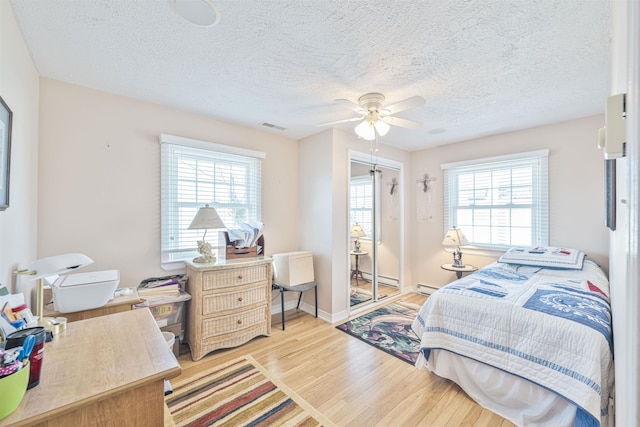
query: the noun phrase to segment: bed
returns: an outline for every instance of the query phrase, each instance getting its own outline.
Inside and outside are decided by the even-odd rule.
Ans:
[[[483,406],[521,426],[613,426],[613,347],[608,281],[603,271],[578,250],[561,248],[518,248],[510,249],[500,260],[446,286],[432,294],[421,308],[412,326],[421,343],[420,354],[415,366],[428,368],[437,375],[453,380],[473,399]]]

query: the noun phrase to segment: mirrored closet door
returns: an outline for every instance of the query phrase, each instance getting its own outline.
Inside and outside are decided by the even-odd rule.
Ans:
[[[399,293],[401,264],[401,206],[400,169],[389,165],[373,164],[352,153],[350,166],[349,213],[350,241],[350,273],[349,304],[352,310]]]

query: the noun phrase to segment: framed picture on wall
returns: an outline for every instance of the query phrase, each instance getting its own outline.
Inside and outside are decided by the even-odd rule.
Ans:
[[[0,96],[0,211],[7,209],[9,205],[9,192],[10,162],[11,136],[12,130],[12,112],[2,98]]]

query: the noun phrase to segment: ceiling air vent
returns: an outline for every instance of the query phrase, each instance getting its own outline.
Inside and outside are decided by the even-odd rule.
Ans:
[[[286,130],[286,128],[269,123],[265,122],[264,122],[260,125],[267,127],[275,129],[282,131]]]

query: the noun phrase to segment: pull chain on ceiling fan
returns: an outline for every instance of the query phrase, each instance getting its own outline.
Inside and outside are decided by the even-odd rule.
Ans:
[[[346,99],[336,99],[335,101],[346,105],[360,115],[360,116],[321,124],[317,126],[325,126],[349,122],[362,121],[355,128],[356,134],[366,140],[374,140],[376,135],[382,136],[386,135],[391,126],[396,126],[408,128],[416,128],[421,126],[421,122],[395,117],[394,114],[422,105],[426,102],[421,96],[414,96],[388,106],[384,107],[385,96],[379,93],[367,93],[359,98],[357,103],[351,101]]]

